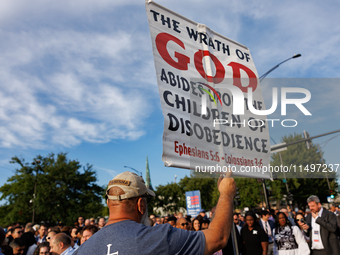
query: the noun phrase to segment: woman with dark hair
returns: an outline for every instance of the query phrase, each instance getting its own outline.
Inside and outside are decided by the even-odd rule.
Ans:
[[[298,212],[295,217],[295,222],[297,227],[298,226],[305,239],[308,244],[310,239],[309,237],[302,227],[305,222],[306,224],[305,218],[303,213],[299,212]]]
[[[247,212],[245,216],[245,224],[241,230],[241,237],[243,241],[244,247],[242,254],[245,255],[267,255],[268,243],[268,237],[267,235],[257,222],[257,218],[255,214],[252,212]]]
[[[193,231],[197,231],[201,230],[202,220],[199,220],[201,219],[197,217],[193,220],[192,225],[192,229]]]
[[[35,250],[33,255],[50,255],[50,246],[48,242],[43,242],[39,244]]]
[[[276,227],[274,230],[274,255],[309,255],[310,251],[308,245],[303,236],[301,232],[297,226],[292,226],[285,213],[279,212],[276,216]]]

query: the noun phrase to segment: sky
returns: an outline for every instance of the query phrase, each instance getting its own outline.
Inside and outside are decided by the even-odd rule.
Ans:
[[[105,185],[116,175],[126,170],[125,165],[145,173],[145,162],[148,155],[152,183],[153,187],[173,182],[177,175],[177,181],[189,174],[189,170],[163,167],[162,150],[163,118],[156,79],[151,40],[144,0],[74,0],[69,1],[17,0],[1,0],[0,5],[0,185],[4,184],[18,166],[8,163],[13,156],[23,157],[29,163],[38,155],[46,156],[51,153],[67,152],[69,159],[77,159],[82,165],[91,164],[96,171],[98,185]],[[331,0],[321,3],[315,0],[287,1],[260,0],[256,1],[233,0],[227,1],[159,0],[158,3],[194,21],[205,24],[211,29],[249,48],[259,76],[280,62],[298,53],[303,57],[290,60],[268,75],[261,86],[267,106],[271,104],[271,87],[296,86],[304,87],[311,92],[311,100],[305,105],[313,116],[305,116],[299,111],[294,111],[285,118],[295,118],[299,124],[293,128],[286,128],[278,125],[270,129],[271,140],[280,143],[282,137],[296,133],[300,134],[305,130],[314,136],[340,129],[339,83],[340,55],[340,25],[338,21],[340,2]],[[338,145],[340,138],[339,133],[313,140],[323,149],[326,164],[339,164]],[[273,116],[283,119],[278,110]],[[287,79],[292,82],[287,86]]]

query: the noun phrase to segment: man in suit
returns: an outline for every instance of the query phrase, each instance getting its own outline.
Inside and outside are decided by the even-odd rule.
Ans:
[[[259,222],[259,223],[261,227],[265,232],[268,236],[269,243],[268,244],[268,255],[273,255],[273,242],[274,240],[273,235],[273,231],[275,227],[275,225],[273,221],[269,220],[270,215],[268,211],[266,210],[262,210],[260,214],[261,218],[261,219]]]
[[[337,229],[336,234],[339,240],[340,240],[340,214],[335,205],[333,205],[331,206],[329,211],[335,214],[337,221]]]
[[[310,240],[311,255],[336,255],[340,254],[339,242],[335,233],[337,228],[336,216],[331,212],[327,210],[322,208],[319,198],[316,196],[310,196],[307,200],[308,205],[311,212],[306,219],[307,224],[305,224],[302,226],[307,232],[309,234]]]
[[[238,213],[234,213],[233,216],[234,223],[240,235],[240,232],[242,228],[240,225],[240,221],[241,222],[238,217]]]

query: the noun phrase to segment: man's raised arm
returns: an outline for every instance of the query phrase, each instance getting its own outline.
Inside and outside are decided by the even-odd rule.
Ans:
[[[225,178],[220,177],[218,181],[218,189],[220,194],[213,220],[210,224],[208,229],[202,231],[205,236],[205,255],[212,254],[217,251],[225,247],[229,238],[233,221],[233,200],[236,194],[236,184],[234,179],[230,177],[232,172],[228,172]]]

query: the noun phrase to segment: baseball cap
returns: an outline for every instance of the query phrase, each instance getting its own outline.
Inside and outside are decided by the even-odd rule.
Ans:
[[[106,194],[110,200],[120,200],[147,195],[155,196],[155,193],[151,190],[147,188],[144,181],[142,177],[137,175],[137,174],[127,171],[126,172],[119,174],[116,176],[109,182]],[[118,187],[122,189],[122,190],[126,193],[121,195],[115,196],[109,195],[108,192],[112,187]]]
[[[37,224],[33,226],[34,231],[37,231],[40,227],[41,226]]]

